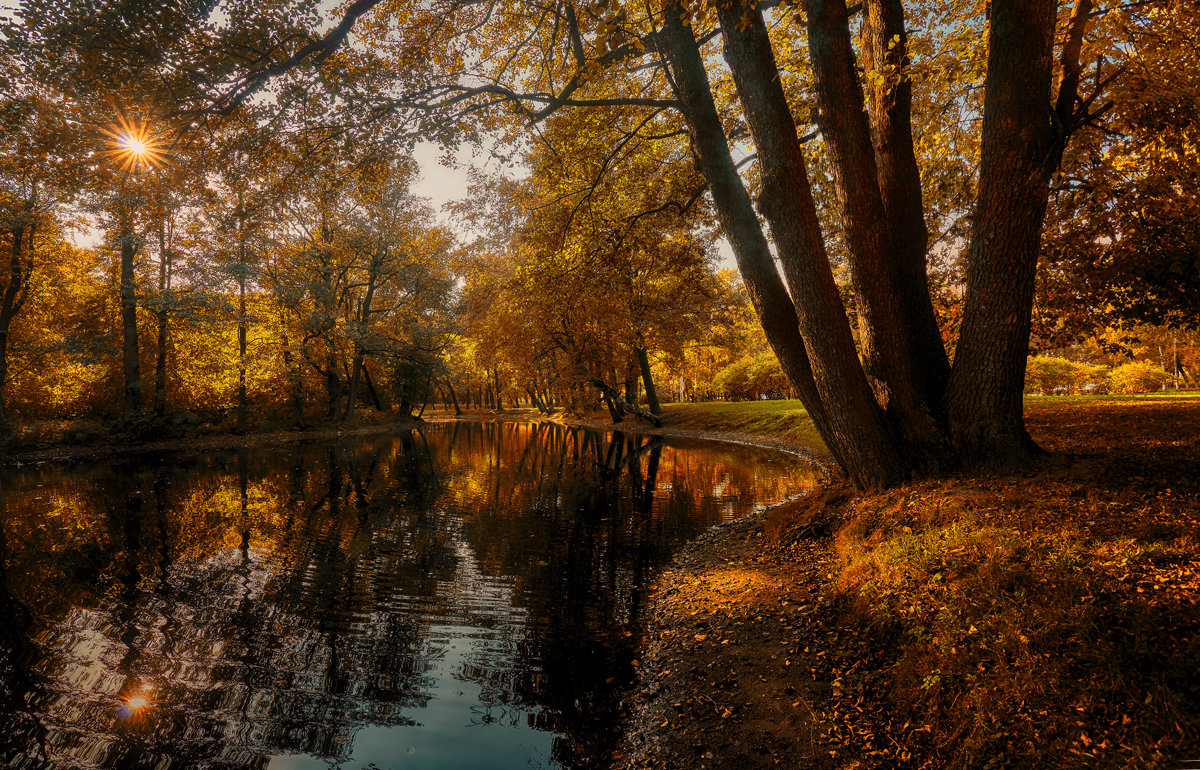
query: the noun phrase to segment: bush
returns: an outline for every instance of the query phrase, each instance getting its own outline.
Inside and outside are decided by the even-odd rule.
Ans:
[[[711,386],[714,391],[728,400],[756,400],[762,395],[778,398],[785,396],[789,389],[789,384],[781,367],[773,353],[767,352],[753,357],[745,357],[720,370],[714,377]]]
[[[1160,390],[1171,380],[1171,375],[1160,367],[1151,364],[1140,362],[1132,362],[1116,368],[1109,374],[1108,381],[1110,390],[1115,393],[1145,393]]]
[[[749,367],[752,359],[744,358],[721,369],[714,377],[711,384],[712,390],[727,400],[739,400],[753,398],[750,394],[751,386],[749,378]]]
[[[1025,393],[1030,394],[1073,394],[1090,390],[1095,390],[1106,383],[1107,367],[1072,361],[1064,358],[1049,356],[1031,356],[1027,363]]]

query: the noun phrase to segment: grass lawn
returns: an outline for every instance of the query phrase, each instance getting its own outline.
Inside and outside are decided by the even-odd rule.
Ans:
[[[816,448],[823,448],[823,444],[800,400],[774,400],[733,402],[720,401],[697,403],[672,403],[663,405],[665,422],[670,426],[695,430],[731,431],[774,437]]]
[[[729,402],[719,401],[696,403],[671,403],[663,405],[665,421],[669,426],[695,430],[734,431],[783,439],[820,450],[825,447],[799,399],[782,400]],[[1132,406],[1175,402],[1200,404],[1200,391],[1164,391],[1155,393],[1120,395],[1033,396],[1025,398],[1026,413],[1032,417],[1040,412],[1070,410],[1088,410],[1119,405]]]

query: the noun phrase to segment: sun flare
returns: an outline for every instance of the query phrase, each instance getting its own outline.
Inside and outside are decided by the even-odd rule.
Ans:
[[[123,171],[133,172],[144,166],[158,168],[168,162],[165,146],[152,132],[149,126],[145,124],[139,125],[136,121],[120,117],[116,126],[105,131],[111,137],[115,146],[108,151],[120,164]]]

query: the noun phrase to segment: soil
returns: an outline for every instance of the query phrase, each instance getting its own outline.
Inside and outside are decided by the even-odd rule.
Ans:
[[[957,706],[928,679],[913,686],[913,648],[921,649],[927,669],[951,671],[953,662],[939,658],[936,637],[922,649],[906,636],[905,624],[859,613],[839,544],[849,521],[864,518],[912,523],[965,510],[1029,533],[1067,528],[1100,551],[1124,543],[1186,543],[1186,555],[1200,530],[1200,402],[1070,403],[1034,409],[1026,420],[1035,439],[1052,454],[1036,469],[924,483],[871,496],[829,486],[812,497],[716,528],[688,546],[660,579],[648,605],[646,640],[614,768],[737,768],[1050,767],[1174,767],[1200,744],[1194,717],[1195,681],[1178,683],[1168,705],[1153,710],[1154,683],[1189,677],[1200,620],[1200,559],[1126,565],[1124,574],[1107,580],[1098,570],[1075,615],[1087,629],[1053,628],[1017,632],[1026,647],[1047,660],[1047,674],[991,673],[999,642],[989,641],[963,663],[984,672]],[[1097,660],[1103,647],[1123,635],[1140,637],[1137,664],[1149,668],[1115,684],[1112,670],[1130,668],[1123,660]],[[973,695],[995,710],[991,736],[980,736],[980,711],[969,704]],[[1161,639],[1142,632],[1143,619],[1163,628]],[[1061,637],[1072,641],[1056,648],[1050,640]],[[1061,668],[1063,681],[1047,681]]]

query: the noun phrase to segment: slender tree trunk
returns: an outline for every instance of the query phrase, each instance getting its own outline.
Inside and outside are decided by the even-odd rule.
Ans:
[[[644,387],[647,395],[647,400],[650,412],[655,415],[662,415],[662,410],[653,380],[648,354],[645,348],[639,347],[636,350],[637,358],[640,369]]]
[[[372,377],[371,377],[369,368],[364,360],[362,367],[362,375],[364,384],[367,386],[368,392],[377,411],[384,412],[387,410],[379,394],[378,389],[374,386]]]
[[[423,388],[422,401],[421,407],[416,415],[417,419],[421,419],[430,399],[430,391],[431,393],[430,384],[433,378],[427,378]]]
[[[902,476],[903,463],[873,400],[861,396],[864,385],[853,389],[851,408],[827,413],[799,329],[795,307],[776,270],[767,243],[730,154],[695,37],[682,20],[678,8],[668,8],[661,40],[671,65],[681,109],[690,129],[697,165],[708,182],[720,224],[733,249],[741,273],[767,337],[786,374],[795,387],[831,453],[857,486],[872,487],[890,484]],[[837,372],[849,382],[855,379],[852,369]],[[841,393],[831,403],[843,404]]]
[[[502,411],[503,407],[500,384],[498,376],[498,367],[493,367],[492,374],[494,385],[495,405],[496,411]]]
[[[155,371],[155,385],[153,401],[153,410],[155,417],[161,420],[165,414],[165,409],[168,333],[168,324],[167,293],[170,287],[169,266],[169,253],[166,242],[165,224],[160,220],[159,227],[159,305],[157,311],[157,337]]]
[[[142,383],[140,375],[139,348],[138,337],[136,283],[134,269],[134,261],[137,251],[136,235],[127,229],[120,239],[121,251],[120,298],[123,338],[122,350],[124,386],[124,419],[126,426],[130,426],[140,417],[142,408]]]
[[[235,430],[240,433],[246,430],[247,412],[247,332],[246,294],[245,276],[243,273],[239,278],[238,339],[239,365],[238,399],[236,425]]]
[[[328,353],[326,360],[326,368],[325,373],[328,402],[328,418],[332,421],[337,419],[342,393],[341,381],[337,371],[337,361],[333,353]]]
[[[453,385],[448,376],[445,380],[447,391],[450,397],[456,416],[460,416],[462,413]]]
[[[21,259],[24,231],[24,227],[16,227],[11,231],[12,245],[8,280],[0,304],[0,438],[5,438],[12,432],[6,407],[5,395],[8,375],[8,347],[12,322],[19,310],[25,294],[24,283],[25,278]]]
[[[1024,427],[1022,396],[1041,230],[1047,203],[1055,136],[1050,112],[1056,4],[1051,0],[1012,0],[992,5],[989,39],[988,77],[985,84],[979,187],[972,238],[969,247],[964,317],[946,398],[954,442],[966,461],[973,463],[1022,462],[1038,450]]]
[[[305,423],[303,397],[303,378],[300,364],[294,360],[289,341],[286,317],[281,306],[279,312],[280,327],[282,331],[282,354],[284,365],[290,381],[290,399],[292,406],[295,426],[300,429],[305,429]]]
[[[352,369],[349,383],[347,403],[342,418],[343,423],[351,422],[356,406],[360,374],[364,365],[363,361],[365,349],[361,340],[355,340]],[[365,335],[370,318],[372,301],[375,288],[373,276],[368,282],[362,304],[359,310],[359,323],[363,334]]]

